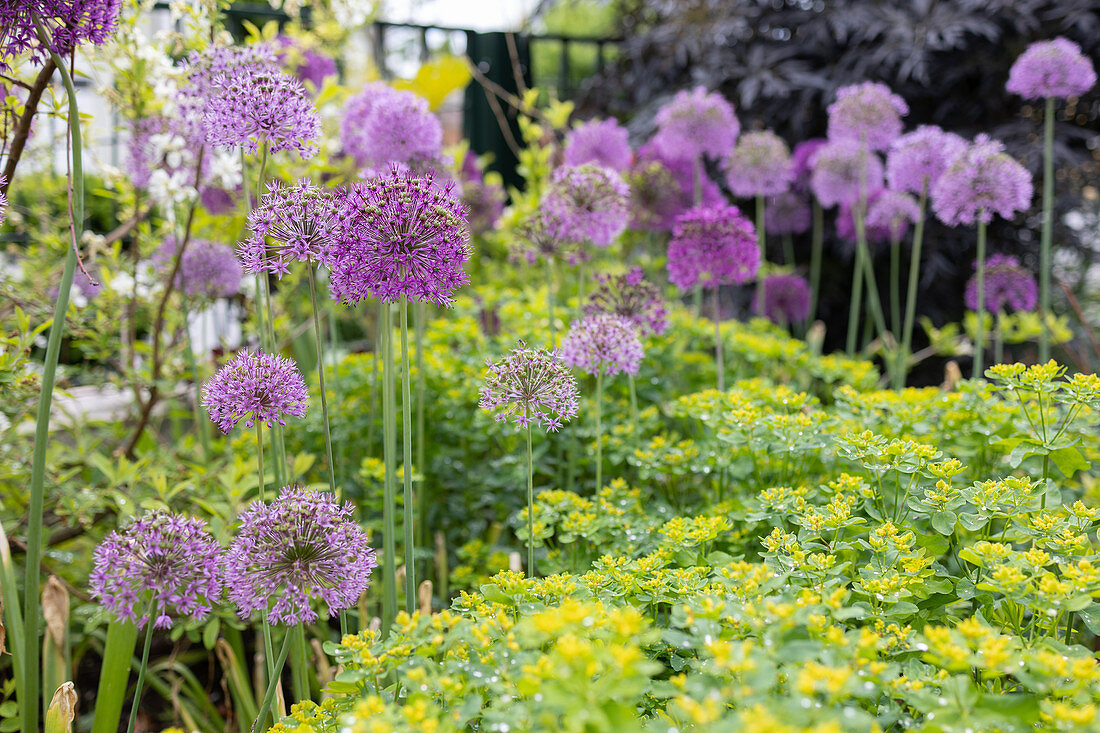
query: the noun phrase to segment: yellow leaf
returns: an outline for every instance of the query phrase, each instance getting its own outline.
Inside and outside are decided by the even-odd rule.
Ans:
[[[437,109],[451,93],[466,86],[472,77],[466,59],[455,56],[443,56],[421,66],[413,80],[399,80],[394,83],[394,87],[411,91],[427,99],[432,110]]]

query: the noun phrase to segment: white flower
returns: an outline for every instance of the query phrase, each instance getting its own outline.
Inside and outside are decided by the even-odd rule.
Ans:
[[[128,273],[124,272],[120,272],[113,277],[108,283],[108,287],[120,295],[125,297],[129,297],[133,295],[135,282],[132,276]]]
[[[243,180],[239,157],[231,152],[220,150],[215,150],[209,169],[210,181],[220,188],[227,190],[235,190],[242,184]]]

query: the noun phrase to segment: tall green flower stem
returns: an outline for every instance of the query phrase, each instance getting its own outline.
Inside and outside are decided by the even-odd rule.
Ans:
[[[315,342],[323,422],[326,453],[329,469],[329,479],[330,489],[339,501],[342,497],[336,483],[336,470],[333,455],[325,376],[325,364],[322,333],[315,281],[314,264],[310,262],[307,266],[308,277],[314,326]]]
[[[533,522],[534,505],[533,496],[533,462],[532,439],[532,430],[529,419],[529,406],[525,403],[524,412],[526,427],[527,469],[527,500],[528,536],[527,540],[528,548],[528,577],[535,577]]]
[[[1050,335],[1048,322],[1051,312],[1052,231],[1053,211],[1053,182],[1054,98],[1048,97],[1045,104],[1044,121],[1044,147],[1042,199],[1043,203],[1040,248],[1040,317],[1042,321],[1039,346],[1039,363],[1046,363],[1050,357]]]
[[[638,413],[636,387],[634,375],[628,374],[629,397],[630,405],[631,430],[632,434],[637,434],[637,419]]]
[[[269,675],[268,685],[257,717],[251,727],[251,733],[261,730],[271,710],[282,669],[288,655],[293,634],[288,629],[283,641],[278,658],[274,666],[274,673]]]
[[[603,364],[598,367],[596,374],[596,386],[595,425],[596,447],[596,491],[599,492],[602,486],[602,410]]]
[[[133,733],[147,669],[154,624],[155,602],[151,601],[149,607],[146,620],[146,631],[141,659],[127,729],[127,733]]]
[[[919,274],[929,182],[925,177],[922,186],[918,203],[919,215],[914,226],[914,233],[911,252],[903,329],[901,346],[898,352],[898,363],[894,375],[894,389],[900,389],[904,386],[908,371],[910,354],[912,346],[912,337],[915,314],[916,297],[919,284]]]
[[[872,257],[869,250],[866,235],[866,206],[861,204],[855,212],[855,221],[857,237],[857,247],[862,253],[863,274],[866,281],[868,305],[879,337],[883,336],[888,330],[875,276]]]
[[[723,346],[721,332],[720,305],[719,288],[716,284],[713,291],[713,314],[715,337],[716,367],[717,377],[717,389],[724,392],[724,365]]]
[[[304,624],[298,623],[286,631],[291,638],[291,643],[293,656],[291,660],[292,688],[296,701],[303,701],[310,698],[310,690],[308,674],[310,663],[304,628]]]
[[[784,259],[784,264],[788,266],[795,266],[795,258],[793,237],[789,234],[785,234],[782,239]]]
[[[189,324],[184,323],[185,345],[187,364],[192,379],[194,392],[193,411],[204,459],[209,459],[211,455],[209,428],[209,421],[203,416],[201,396],[202,375],[200,374],[191,336]]]
[[[1004,363],[1004,343],[1002,323],[1004,319],[1004,311],[999,311],[994,318],[993,327],[993,335],[994,363],[999,364]]]
[[[815,198],[812,207],[813,214],[812,223],[810,273],[810,281],[811,295],[809,311],[809,320],[813,321],[817,316],[817,310],[819,295],[822,257],[824,233],[824,211]]]
[[[421,481],[420,503],[418,511],[420,538],[424,539],[423,524],[426,515],[425,476],[425,409],[425,376],[423,355],[424,351],[423,343],[425,326],[425,318],[424,305],[422,301],[416,301],[414,313],[415,346],[417,375],[416,420],[416,468]]]
[[[547,297],[548,320],[550,336],[550,349],[556,348],[556,336],[554,286],[554,267],[552,258],[547,257],[546,262]]]
[[[408,342],[408,300],[406,294],[402,294],[400,305],[401,357],[402,363],[402,427],[404,515],[403,519],[406,599],[405,608],[410,615],[415,611],[417,600],[414,557],[415,547],[414,539],[415,507],[412,492],[412,412],[410,378],[410,364]]]
[[[890,245],[890,296],[891,318],[889,326],[892,333],[900,333],[901,325],[900,286],[900,238],[892,235]]]
[[[261,502],[265,501],[265,483],[263,441],[261,420],[256,419],[254,425],[256,434],[257,448],[258,490],[258,495]],[[265,657],[267,661],[268,673],[271,674],[273,669],[273,660],[270,654],[272,647],[271,640],[270,627],[265,615],[262,621],[262,632],[265,645]]]
[[[766,237],[765,200],[763,195],[756,195],[755,200],[756,232],[760,266],[761,270],[758,276],[756,295],[756,310],[762,315],[764,311],[765,283],[763,272],[766,261]]]
[[[977,326],[974,353],[973,378],[980,378],[984,372],[983,366],[985,334],[985,270],[986,248],[986,225],[979,215],[978,223],[976,276],[977,290]]]
[[[395,518],[396,512],[395,486],[396,468],[396,416],[391,305],[382,301],[379,312],[382,338],[382,404],[384,477],[383,488],[383,606],[382,629],[384,638],[388,636],[389,630],[397,611]]]
[[[862,300],[862,289],[863,279],[862,275],[864,251],[862,247],[857,246],[854,259],[852,276],[851,297],[849,308],[849,315],[846,339],[846,352],[847,356],[853,356],[856,350],[859,321],[859,311]]]

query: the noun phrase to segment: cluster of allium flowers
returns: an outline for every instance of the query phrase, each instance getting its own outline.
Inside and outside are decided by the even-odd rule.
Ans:
[[[792,190],[767,198],[765,209],[765,224],[767,232],[778,235],[788,235],[805,233],[812,225],[812,210],[806,194]]]
[[[210,100],[222,94],[222,83],[226,77],[249,70],[272,74],[280,73],[276,55],[269,44],[261,43],[244,46],[230,46],[212,45],[200,51],[192,52],[183,63],[181,71],[186,80],[172,101],[174,109],[166,109],[166,118],[154,132],[167,132],[184,137],[186,147],[197,149],[207,141],[205,117]]]
[[[819,149],[813,157],[810,187],[819,202],[826,207],[842,204],[852,205],[860,200],[861,191],[864,197],[883,187],[884,170],[882,162],[878,156],[862,147],[858,142],[848,139],[830,141]]]
[[[201,520],[158,510],[141,515],[120,530],[112,531],[94,551],[90,581],[91,595],[116,619],[136,622],[140,627],[149,620],[146,615],[151,601],[155,610],[154,626],[161,629],[171,627],[173,618],[186,616],[198,620],[204,618],[221,596],[222,548],[210,534]]]
[[[901,118],[908,113],[908,107],[904,100],[883,84],[874,82],[864,82],[859,84],[843,87],[838,90],[836,100],[828,109],[828,139],[833,140],[849,139],[866,145],[869,150],[884,150],[901,134],[903,127]]]
[[[985,310],[994,313],[1009,310],[1030,312],[1035,310],[1038,300],[1038,286],[1034,275],[1027,269],[1021,266],[1017,258],[1009,255],[995,254],[989,257],[985,265]],[[964,301],[968,309],[978,311],[977,277],[975,273],[967,283],[964,295]]]
[[[339,503],[331,494],[311,491],[298,485],[282,488],[277,499],[269,504],[254,500],[240,515],[240,529],[226,553],[224,572],[228,598],[237,607],[239,615],[246,619],[258,611],[271,624],[311,623],[319,618],[311,603],[320,600],[326,605],[328,616],[355,605],[363,592],[369,587],[372,572],[377,566],[375,552],[369,545],[369,536],[352,520],[353,508],[349,503]]]
[[[617,315],[602,312],[587,315],[575,322],[563,339],[561,348],[563,361],[568,366],[578,368],[589,374],[611,376],[624,372],[630,375],[637,374],[644,351],[637,331],[630,321]]]
[[[624,318],[636,328],[641,336],[658,335],[664,332],[668,326],[665,303],[658,285],[645,281],[642,267],[634,266],[626,274],[616,275],[599,274],[596,276],[600,286],[590,297],[585,309],[585,314],[607,313]]]
[[[337,65],[332,57],[319,53],[312,48],[303,45],[295,39],[285,36],[277,36],[276,41],[281,48],[277,58],[304,84],[308,81],[313,84],[315,88],[320,89],[326,78],[337,74]]]
[[[766,130],[746,133],[739,138],[735,147],[725,162],[727,184],[734,195],[740,197],[769,196],[779,194],[787,190],[795,177],[790,151],[785,141],[773,132]]]
[[[630,167],[633,157],[633,152],[628,139],[628,132],[614,119],[588,121],[571,130],[565,138],[563,156],[564,164],[568,166],[577,166],[590,163],[619,172],[623,172]]]
[[[866,224],[868,228],[882,230],[889,241],[898,241],[905,235],[911,223],[916,223],[921,214],[917,201],[909,194],[884,188],[867,207]]]
[[[818,150],[829,142],[824,138],[811,138],[797,143],[792,150],[791,159],[793,178],[792,188],[799,191],[808,191],[810,187],[810,182],[814,157]]]
[[[667,265],[671,282],[686,291],[696,286],[711,288],[724,284],[742,284],[754,278],[760,268],[760,256],[755,228],[736,207],[725,205],[695,207],[679,217],[669,246]]]
[[[249,237],[238,243],[237,251],[245,270],[250,273],[269,272],[280,278],[287,273],[294,262],[306,262],[312,265],[323,261],[335,242],[341,229],[342,210],[331,193],[312,184],[309,179],[303,178],[289,185],[274,181],[270,183],[258,206],[248,214]]]
[[[886,177],[890,187],[895,190],[919,194],[925,185],[931,186],[943,173],[952,159],[966,148],[967,142],[959,136],[932,125],[922,125],[915,130],[898,138],[891,144],[886,160]]]
[[[521,340],[510,353],[497,362],[488,361],[485,381],[480,391],[480,408],[493,413],[498,422],[511,421],[522,429],[535,423],[549,432],[558,430],[577,414],[579,392],[576,380],[563,362],[560,354],[554,350],[530,348]]]
[[[393,162],[415,165],[438,160],[442,154],[442,126],[438,119],[429,109],[427,100],[409,91],[397,90],[380,83],[371,83],[346,103],[341,128],[341,141],[345,152],[350,155],[362,166],[386,166]]]
[[[242,269],[232,247],[224,244],[202,240],[196,240],[188,243],[176,269],[174,287],[188,297],[216,299],[222,297],[230,297],[238,293],[243,275]],[[158,271],[165,276],[169,275],[175,266],[175,259],[178,255],[179,247],[176,238],[169,235],[154,255],[153,260]]]
[[[311,158],[318,150],[316,142],[321,133],[320,117],[301,82],[278,68],[252,68],[244,65],[218,77],[213,82],[218,91],[208,99],[202,121],[208,142],[226,148],[242,147],[253,155],[262,144],[272,153],[293,148],[304,158]]]
[[[1036,100],[1049,97],[1062,98],[1081,95],[1087,92],[1096,84],[1097,75],[1091,60],[1082,53],[1079,45],[1063,37],[1059,37],[1052,40],[1035,42],[1016,60],[1010,70],[1006,90],[1028,99]]]
[[[29,52],[33,62],[39,63],[49,56],[50,49],[62,57],[69,55],[78,45],[85,43],[102,44],[111,36],[118,19],[121,0],[0,0],[0,69],[8,69],[6,60]],[[43,25],[49,38],[50,48],[43,48],[37,32],[35,21],[36,16]]]
[[[656,113],[658,131],[653,141],[667,157],[693,160],[705,155],[718,159],[728,154],[733,147],[740,130],[740,126],[732,105],[718,93],[708,93],[703,86],[697,86],[691,91],[680,91]]]
[[[369,297],[392,302],[404,296],[417,301],[429,301],[446,306],[452,302],[454,291],[469,281],[463,267],[471,255],[466,206],[449,194],[450,185],[442,192],[435,190],[432,175],[417,176],[394,167],[387,175],[356,183],[346,194],[342,203],[344,225],[327,258],[331,269],[330,288],[334,298],[346,304],[354,304]]]
[[[206,382],[202,390],[202,402],[209,412],[212,421],[216,423],[223,433],[227,433],[243,419],[246,427],[252,427],[257,420],[266,423],[268,427],[285,424],[284,416],[304,417],[308,401],[308,393],[303,376],[293,361],[278,354],[256,353],[240,351]]]
[[[988,224],[995,214],[1009,219],[1019,211],[1026,210],[1030,205],[1033,192],[1032,176],[1020,163],[1004,152],[1003,144],[983,134],[978,136],[972,144],[956,155],[932,188],[932,205],[937,217],[950,226],[975,224],[979,220]]]
[[[778,274],[769,276],[763,281],[763,315],[773,322],[786,325],[803,321],[808,317],[811,294],[810,286],[804,278],[793,274]],[[759,314],[760,304],[758,300],[754,307]]]
[[[591,164],[578,166],[564,166],[555,170],[549,187],[540,205],[556,220],[559,237],[577,243],[590,243],[599,247],[608,247],[625,230],[630,216],[628,187],[619,174],[612,170]]]

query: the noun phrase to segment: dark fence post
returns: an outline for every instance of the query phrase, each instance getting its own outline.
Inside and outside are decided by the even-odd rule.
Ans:
[[[494,159],[489,168],[501,174],[506,185],[522,187],[523,180],[516,171],[518,158],[509,146],[501,126],[506,125],[513,139],[521,142],[521,137],[515,111],[508,103],[501,100],[490,101],[491,92],[475,80],[466,88],[464,122],[465,132],[470,142],[471,150],[478,154],[493,153]],[[520,92],[512,65],[506,34],[502,32],[481,33],[467,30],[467,55],[471,62],[487,79],[507,92],[519,96]],[[523,36],[514,36],[516,52],[520,68],[519,73],[526,85],[531,83],[529,40]]]

